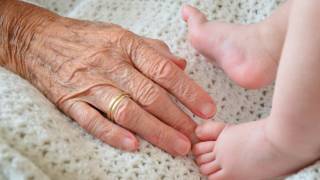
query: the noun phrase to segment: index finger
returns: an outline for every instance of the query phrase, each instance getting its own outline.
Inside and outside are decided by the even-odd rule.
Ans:
[[[180,69],[169,59],[165,57],[160,54],[153,48],[147,45],[140,45],[138,49],[133,53],[132,61],[136,68],[138,68],[141,72],[154,81],[166,89],[176,97],[194,113],[199,116],[203,118],[210,118],[214,115],[216,110],[215,105],[211,97],[197,84],[192,80]]]

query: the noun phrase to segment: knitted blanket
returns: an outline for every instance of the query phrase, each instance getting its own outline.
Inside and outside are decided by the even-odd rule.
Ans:
[[[15,180],[26,179],[44,180],[49,179],[65,180],[74,179],[78,180],[121,179],[144,179],[191,180],[206,179],[199,172],[191,156],[175,158],[141,139],[140,151],[132,153],[123,152],[101,142],[85,132],[74,122],[62,113],[52,104],[35,88],[23,79],[0,67],[0,180],[5,179]],[[186,40],[187,28],[180,16],[180,8],[182,4],[187,3],[194,5],[202,10],[212,19],[219,19],[231,22],[246,23],[253,23],[261,20],[270,14],[281,2],[277,0],[31,0],[35,3],[66,16],[75,18],[111,22],[121,25],[141,35],[161,39],[167,43],[174,53],[188,59],[187,73],[204,88],[209,92],[216,101],[218,106],[218,112],[216,118],[231,123],[238,123],[255,120],[267,116],[270,111],[273,87],[253,91],[240,88],[228,79],[223,72],[207,62],[193,50]],[[320,162],[305,169],[287,178],[290,180],[305,179],[311,180],[320,179]],[[201,120],[193,116],[195,120],[201,123]],[[193,115],[186,110],[191,117]]]

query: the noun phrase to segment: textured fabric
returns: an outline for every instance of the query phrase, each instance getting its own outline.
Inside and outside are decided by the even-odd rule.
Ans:
[[[175,179],[188,180],[205,179],[200,174],[191,156],[174,158],[141,139],[140,151],[133,153],[126,153],[102,143],[85,132],[74,122],[60,112],[36,89],[24,80],[0,67],[0,179],[37,179],[41,180],[50,179],[75,179],[79,180],[112,179]],[[188,61],[187,73],[211,94],[218,104],[218,113],[215,119],[221,119],[227,122],[236,123],[255,120],[268,115],[271,105],[271,101],[273,86],[261,90],[251,91],[240,88],[233,83],[224,75],[222,71],[209,64],[193,50],[186,40],[187,27],[180,17],[180,8],[183,3],[191,3],[202,10],[212,19],[222,19],[230,22],[251,23],[259,21],[266,17],[281,2],[274,0],[165,0],[34,0],[34,2],[65,16],[76,18],[116,23],[128,28],[138,34],[163,40],[167,43],[175,54],[185,57]],[[301,179],[320,179],[320,164],[315,164],[288,178],[292,180]],[[193,117],[199,122],[201,121],[188,112]]]

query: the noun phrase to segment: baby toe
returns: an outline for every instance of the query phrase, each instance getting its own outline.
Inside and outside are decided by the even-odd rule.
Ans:
[[[204,124],[197,127],[195,132],[196,132],[197,137],[201,140],[205,141],[212,140],[216,141],[218,137],[225,127],[225,124],[221,122],[217,122],[209,121],[208,122]]]
[[[188,24],[192,26],[195,25],[199,25],[205,22],[207,22],[206,16],[201,12],[197,9],[189,5],[184,5],[182,9],[182,16],[184,20],[184,21],[188,22]]]
[[[202,164],[211,162],[211,161],[215,160],[215,155],[214,151],[210,151],[212,152],[206,153],[201,155],[196,158],[196,162],[198,165],[202,165]]]
[[[208,175],[216,172],[220,170],[221,168],[220,164],[215,160],[213,161],[211,161],[200,166],[200,172],[205,175]]]
[[[194,145],[192,151],[195,156],[196,156],[206,153],[212,152],[214,148],[215,142],[216,141],[204,141],[206,142],[201,142]]]
[[[209,175],[208,176],[208,180],[223,180],[228,179],[225,175],[222,169],[219,170]]]

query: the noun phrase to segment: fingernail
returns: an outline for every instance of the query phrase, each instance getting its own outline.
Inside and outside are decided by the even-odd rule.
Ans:
[[[186,67],[187,63],[187,61],[186,60],[182,60],[183,63],[182,66],[183,71]]]
[[[136,145],[135,140],[134,140],[130,138],[124,138],[122,141],[122,145],[124,150],[131,151],[135,150],[136,149]]]
[[[190,146],[191,146],[189,141],[183,138],[178,138],[176,141],[175,146],[174,144],[174,149],[177,153],[181,155],[185,155],[189,152],[190,148]]]
[[[200,110],[201,110],[202,115],[207,116],[205,117],[209,118],[213,116],[215,112],[215,108],[214,104],[210,103],[206,103],[202,105]]]

